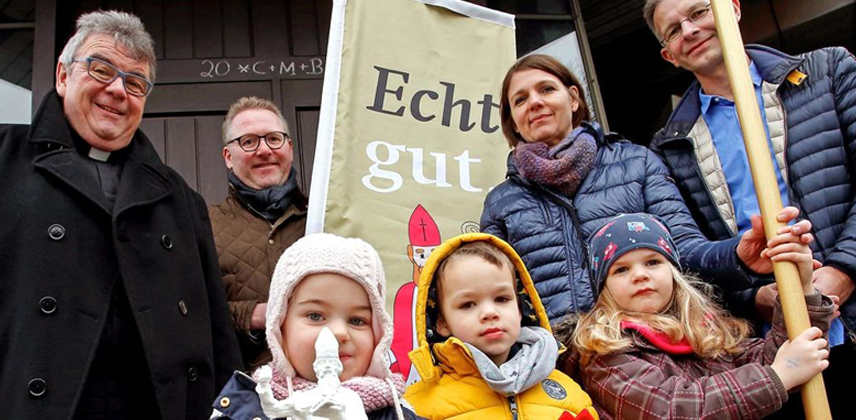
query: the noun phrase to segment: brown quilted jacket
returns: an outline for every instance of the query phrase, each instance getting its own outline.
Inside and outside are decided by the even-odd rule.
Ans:
[[[273,225],[244,204],[231,187],[230,194],[221,204],[208,207],[218,256],[230,310],[237,332],[246,369],[251,369],[269,361],[270,355],[262,331],[250,331],[251,316],[256,303],[267,303],[271,277],[279,258],[284,250],[304,235],[306,220],[306,197],[297,189],[293,202],[282,216]]]

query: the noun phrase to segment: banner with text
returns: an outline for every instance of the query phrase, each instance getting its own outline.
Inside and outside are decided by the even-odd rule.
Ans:
[[[499,90],[505,71],[516,60],[513,16],[457,0],[390,0],[352,1],[336,0],[334,4],[310,198],[307,234],[321,231],[365,239],[379,251],[385,266],[388,292],[387,307],[393,315],[396,326],[392,356],[394,368],[408,376],[410,365],[406,352],[413,347],[413,306],[416,292],[414,282],[431,251],[444,240],[464,232],[477,231],[485,194],[504,179],[509,149],[501,132],[499,117]]]

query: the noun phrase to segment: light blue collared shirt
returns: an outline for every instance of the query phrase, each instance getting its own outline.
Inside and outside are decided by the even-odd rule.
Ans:
[[[761,214],[750,169],[736,108],[734,102],[719,96],[707,95],[700,89],[701,112],[710,132],[724,172],[734,206],[739,236],[751,228],[750,215]],[[788,189],[773,152],[768,128],[765,122],[764,126],[776,176],[779,190],[783,205],[788,206]],[[762,79],[753,62],[749,68],[761,114],[762,120],[766,121],[761,92]]]
[[[720,160],[733,201],[739,236],[751,228],[750,215],[761,214],[749,165],[735,103],[719,96],[705,94],[700,89],[701,113],[710,131],[716,151]],[[761,90],[762,78],[754,63],[750,63],[749,69],[765,129],[766,135],[781,198],[784,206],[789,204],[787,186],[774,154],[767,125]],[[831,325],[828,333],[830,346],[844,344],[844,324],[836,318]],[[769,331],[769,325],[764,325],[764,332]]]

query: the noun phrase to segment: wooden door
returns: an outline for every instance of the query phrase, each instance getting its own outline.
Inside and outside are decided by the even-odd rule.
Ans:
[[[99,9],[123,10],[139,16],[154,39],[158,64],[156,86],[148,100],[141,128],[153,141],[162,159],[181,174],[191,187],[200,192],[210,205],[222,201],[227,194],[226,171],[222,157],[221,122],[230,104],[242,96],[253,95],[270,99],[281,108],[295,140],[294,166],[297,170],[299,186],[307,193],[310,183],[325,63],[326,48],[332,0],[119,0],[101,1],[84,0],[73,2],[58,2],[59,45],[63,45],[73,31],[74,19],[82,13]]]

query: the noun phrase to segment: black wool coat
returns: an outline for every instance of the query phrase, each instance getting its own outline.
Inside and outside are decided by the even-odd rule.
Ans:
[[[72,417],[101,336],[114,288],[121,281],[138,330],[162,419],[206,419],[210,414],[210,403],[241,362],[229,314],[204,199],[188,187],[178,173],[164,165],[144,133],[137,131],[128,147],[119,152],[126,155],[114,207],[109,206],[96,178],[84,167],[86,158],[75,150],[72,130],[63,115],[61,99],[54,90],[45,98],[31,126],[0,125],[0,178],[5,184],[0,193],[0,347],[0,405],[3,418],[18,419],[38,418],[63,419]]]

